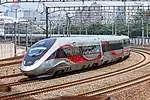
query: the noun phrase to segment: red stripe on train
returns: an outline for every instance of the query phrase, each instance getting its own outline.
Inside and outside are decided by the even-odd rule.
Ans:
[[[123,53],[123,49],[121,53],[117,53],[113,50],[111,50],[111,55],[114,56],[122,56],[124,52]]]
[[[74,47],[68,44],[67,44],[60,47],[61,48],[69,48]]]
[[[75,63],[78,63],[79,64],[91,61],[99,61],[97,60],[101,59],[102,55],[101,52],[97,57],[91,60],[89,60],[85,58],[82,56],[71,56],[67,57],[68,59]]]

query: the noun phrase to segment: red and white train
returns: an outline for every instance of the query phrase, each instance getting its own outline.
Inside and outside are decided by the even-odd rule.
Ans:
[[[20,68],[23,74],[29,77],[36,77],[48,75],[52,76],[56,73],[70,72],[71,71],[78,70],[91,67],[94,66],[98,66],[103,64],[112,62],[129,57],[130,53],[130,43],[129,38],[128,36],[124,36],[104,35],[90,35],[86,36],[66,37],[50,38],[41,40],[33,45],[27,52],[24,57],[24,59]]]

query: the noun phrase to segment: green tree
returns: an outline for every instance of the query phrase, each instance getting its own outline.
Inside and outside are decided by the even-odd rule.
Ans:
[[[136,13],[136,14],[132,16],[134,21],[132,24],[131,29],[132,29],[131,32],[131,36],[135,37],[138,36],[142,36],[142,24],[144,28],[144,33],[145,37],[147,33],[147,28],[150,29],[149,23],[150,17],[150,11],[148,10],[139,9]],[[143,20],[143,25],[142,23]]]
[[[87,28],[88,30],[88,34],[97,35],[106,35],[111,34],[111,32],[106,25],[98,24],[92,24]]]

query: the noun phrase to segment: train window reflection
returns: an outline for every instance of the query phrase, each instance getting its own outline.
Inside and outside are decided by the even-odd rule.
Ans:
[[[65,52],[66,56],[73,56],[73,52],[72,48],[64,48],[63,51]]]
[[[42,54],[46,49],[46,47],[34,47],[36,48],[31,48],[29,51],[28,55],[34,57],[32,56],[37,56]]]
[[[64,51],[62,50],[64,49],[58,49],[56,52],[56,58],[61,58],[66,57],[66,55]]]

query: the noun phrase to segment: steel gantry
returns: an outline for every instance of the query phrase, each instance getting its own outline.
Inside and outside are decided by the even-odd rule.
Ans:
[[[50,7],[46,7],[46,37],[48,37],[49,25],[50,27],[48,20],[49,22],[49,14],[56,12],[63,11],[64,11],[67,13],[73,13],[73,16],[70,18],[66,16],[66,22],[71,21],[71,24],[77,25],[81,26],[79,27],[80,29],[78,30],[81,30],[82,26],[87,26],[91,24],[94,24],[99,23],[103,25],[112,25],[112,28],[108,30],[111,30],[112,34],[118,34],[118,32],[120,32],[126,28],[123,28],[121,29],[117,27],[122,27],[119,25],[124,25],[124,27],[127,27],[127,32],[124,33],[130,36],[130,32],[135,31],[129,27],[132,24],[139,23],[139,26],[135,28],[137,28],[137,30],[141,29],[142,31],[142,37],[144,37],[144,27],[147,27],[147,37],[148,35],[148,29],[149,21],[148,21],[150,18],[146,15],[150,15],[150,6],[111,6],[93,5],[95,4],[88,6],[68,6]],[[81,31],[78,33],[81,34]],[[68,25],[69,24],[65,25],[68,26]],[[87,30],[86,33],[87,35]]]
[[[48,37],[48,33],[49,27],[48,28],[49,24],[48,22],[49,16],[49,14],[56,12],[62,11],[66,12],[66,19],[67,23],[66,21],[67,25],[66,23],[67,29],[67,37],[69,34],[69,27],[71,23],[72,20],[72,23],[76,24],[80,24],[82,26],[83,23],[88,22],[90,22],[85,24],[91,24],[92,21],[88,21],[90,20],[94,20],[94,18],[96,22],[97,21],[102,20],[103,16],[100,14],[102,14],[101,7],[102,7],[101,5],[97,6],[90,5],[92,6],[72,6],[66,7],[68,6],[54,7],[46,7],[46,37]],[[73,14],[73,16],[71,17],[69,17],[69,14]],[[93,14],[94,12],[94,16]]]

